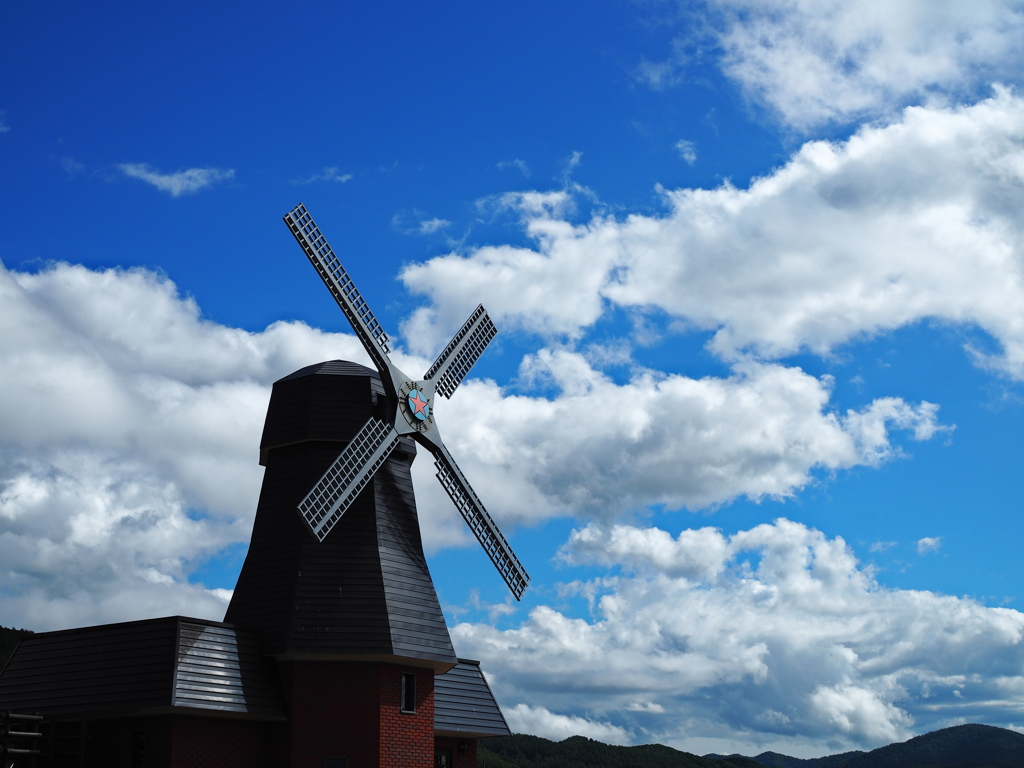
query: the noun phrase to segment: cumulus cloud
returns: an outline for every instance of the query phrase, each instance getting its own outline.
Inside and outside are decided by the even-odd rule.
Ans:
[[[594,596],[589,617],[573,616],[568,609],[540,605],[519,625],[502,631],[486,624],[461,623],[452,633],[459,650],[483,660],[500,701],[602,722],[648,740],[708,751],[708,738],[722,734],[721,746],[769,743],[798,752],[807,739],[855,747],[874,747],[943,725],[959,711],[995,724],[1013,724],[1024,701],[1024,614],[1003,608],[988,608],[970,599],[881,587],[841,537],[830,539],[811,527],[782,519],[728,536],[714,529],[686,530],[674,537],[662,530],[621,525],[605,527],[592,523],[574,532],[561,555],[566,562],[609,567],[611,573],[586,583],[573,582],[578,593]]]
[[[880,398],[860,410],[837,414],[828,409],[831,382],[779,364],[737,364],[731,377],[700,379],[642,371],[621,385],[590,366],[581,353],[544,350],[523,360],[522,379],[538,380],[557,392],[550,398],[506,394],[492,381],[464,382],[440,417],[444,419],[446,439],[472,482],[489,489],[495,510],[505,519],[531,521],[569,512],[609,517],[657,503],[672,509],[719,504],[740,495],[756,498],[789,496],[809,482],[815,470],[833,471],[858,465],[873,466],[899,453],[889,437],[892,429],[907,430],[914,439],[927,439],[941,428],[933,403],[909,404],[897,398]],[[505,414],[499,422],[490,415]]]
[[[258,447],[271,381],[303,365],[337,356],[364,359],[353,336],[328,336],[298,323],[276,323],[258,334],[203,321],[195,301],[181,298],[172,282],[144,270],[95,270],[59,263],[33,275],[0,269],[0,424],[0,568],[4,585],[0,606],[6,621],[39,629],[138,617],[140,608],[158,615],[176,611],[218,619],[223,616],[223,595],[188,581],[197,566],[225,546],[247,542],[262,475]]]
[[[633,526],[617,525],[607,528],[589,525],[582,529],[574,530],[559,554],[560,560],[572,564],[593,562],[607,567],[621,564],[630,569],[653,569],[676,578],[686,579],[695,583],[714,581],[724,568],[729,545],[718,529],[710,527],[682,531],[675,540],[667,531],[656,528],[638,528]]]
[[[1024,11],[1015,0],[984,0],[971,4],[947,0],[910,0],[896,4],[880,0],[851,3],[835,0],[707,0],[703,17],[693,8],[683,15],[687,31],[674,39],[670,53],[660,61],[643,61],[637,74],[653,88],[666,88],[685,79],[687,66],[714,51],[723,72],[738,84],[749,99],[765,107],[785,125],[804,131],[826,124],[869,118],[939,98],[960,97],[995,79],[1017,79],[1024,70]]]
[[[918,554],[921,555],[939,551],[942,543],[941,537],[924,537],[919,540],[916,545]]]
[[[161,613],[192,600],[203,614],[218,618],[223,594],[212,591],[193,601],[192,575],[205,559],[247,540],[261,479],[257,450],[271,382],[302,365],[337,357],[369,362],[354,336],[325,334],[298,323],[278,322],[256,333],[205,321],[195,300],[180,297],[173,283],[146,270],[93,270],[59,263],[34,274],[0,270],[0,424],[0,561],[7,570],[5,597],[9,620],[45,629],[91,612],[94,621],[139,617],[116,595],[155,592],[144,604]],[[627,383],[614,383],[574,351],[544,349],[524,360],[520,378],[550,395],[509,394],[493,381],[468,380],[441,409],[449,447],[502,525],[572,514],[608,519],[655,502],[673,508],[720,504],[738,495],[788,497],[820,473],[881,462],[900,453],[894,430],[925,440],[940,428],[935,405],[883,398],[842,414],[829,410],[830,382],[775,363],[743,362],[727,378],[694,379],[639,370]],[[413,464],[426,547],[434,549],[468,540],[464,525],[435,479],[428,460]],[[406,370],[425,371],[429,360],[396,351],[395,362]],[[80,611],[69,614],[61,602],[75,599]]]
[[[895,5],[878,0],[853,4],[834,0],[823,2],[753,2],[749,0],[717,0],[727,22],[719,41],[724,49],[723,68],[753,98],[769,106],[785,122],[803,130],[827,122],[868,116],[928,97],[933,92],[958,95],[994,78],[1019,76],[1024,68],[1024,12],[1014,0],[984,0],[978,3],[915,1]]]
[[[523,194],[505,201],[519,211],[534,247],[484,246],[463,254],[453,253],[404,268],[402,279],[408,287],[432,300],[408,321],[424,341],[435,344],[460,324],[467,293],[481,298],[498,323],[569,341],[581,340],[611,305],[639,312],[662,312],[686,326],[711,332],[710,349],[727,361],[748,355],[775,360],[804,350],[825,355],[843,344],[928,319],[980,328],[994,339],[997,350],[969,350],[976,362],[1024,379],[1024,288],[1019,267],[1024,239],[1024,216],[1016,203],[1024,176],[1024,100],[1003,88],[994,97],[963,108],[909,108],[896,124],[863,128],[846,143],[808,142],[784,166],[742,190],[726,184],[718,188],[665,191],[665,215],[597,216],[583,225],[571,222],[567,192]]]
[[[555,714],[542,707],[534,707],[524,704],[518,704],[513,707],[504,709],[503,713],[513,733],[528,733],[557,741],[561,741],[572,736],[583,736],[607,743],[616,744],[625,744],[631,742],[630,734],[622,728],[608,723],[597,722],[578,716],[570,716]]]
[[[119,165],[120,169],[126,176],[144,181],[163,191],[167,192],[173,197],[195,193],[214,184],[234,178],[235,171],[231,169],[207,168],[192,168],[169,174],[162,173],[151,168],[147,163],[128,163]]]

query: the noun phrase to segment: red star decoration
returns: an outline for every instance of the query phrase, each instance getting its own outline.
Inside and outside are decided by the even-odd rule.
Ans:
[[[415,416],[421,414],[426,418],[426,410],[428,402],[422,398],[421,394],[416,390],[415,394],[409,397],[409,402],[413,407]]]

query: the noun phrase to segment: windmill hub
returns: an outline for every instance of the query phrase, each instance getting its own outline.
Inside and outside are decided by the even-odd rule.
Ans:
[[[433,423],[434,410],[433,405],[433,388],[428,381],[406,381],[401,386],[398,393],[399,401],[403,415],[410,426],[414,429],[421,432],[427,430]]]
[[[430,411],[430,407],[428,401],[424,399],[419,391],[414,388],[407,398],[407,403],[412,412],[413,417],[422,422],[428,418]]]

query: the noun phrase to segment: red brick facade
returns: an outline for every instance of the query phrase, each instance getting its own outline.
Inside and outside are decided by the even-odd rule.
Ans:
[[[381,692],[380,713],[381,730],[380,739],[380,768],[433,768],[434,727],[434,672],[429,669],[380,665],[380,688]],[[415,713],[402,711],[401,692],[401,673],[415,674]]]
[[[380,663],[356,662],[293,662],[282,665],[285,694],[289,709],[288,740],[289,768],[323,768],[325,757],[347,758],[347,768],[432,768],[434,737],[433,670]],[[401,673],[415,673],[416,701],[415,712],[403,712],[401,706]]]

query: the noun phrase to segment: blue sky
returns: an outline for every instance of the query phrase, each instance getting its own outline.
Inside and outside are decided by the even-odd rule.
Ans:
[[[446,442],[534,578],[522,603],[515,604],[420,459],[414,470],[428,558],[459,654],[481,659],[513,728],[554,738],[580,733],[615,743],[662,742],[698,753],[775,750],[803,756],[874,746],[964,721],[1024,729],[1024,626],[1019,508],[1024,417],[1024,99],[1021,95],[1024,14],[1015,2],[651,2],[386,5],[177,4],[172,8],[7,4],[0,16],[0,481],[0,623],[43,630],[177,613],[220,619],[245,552],[261,478],[257,449],[271,382],[304,365],[330,358],[365,359],[334,304],[279,219],[304,201],[395,342],[403,369],[422,369],[480,300],[501,331],[453,400],[439,407]]]

